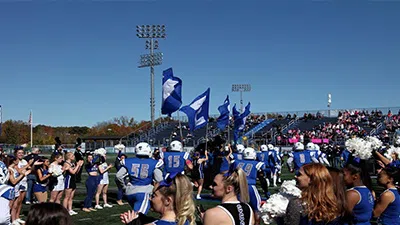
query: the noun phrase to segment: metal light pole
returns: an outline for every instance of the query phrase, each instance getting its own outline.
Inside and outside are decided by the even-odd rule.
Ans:
[[[139,68],[150,67],[150,89],[151,95],[150,100],[151,116],[151,120],[153,129],[155,125],[155,98],[154,89],[155,91],[154,84],[154,66],[161,65],[163,57],[163,53],[159,52],[154,52],[155,49],[158,49],[158,38],[164,38],[164,40],[166,36],[165,29],[165,25],[142,25],[137,27],[137,37],[146,39],[146,49],[150,49],[150,54],[145,54],[140,56],[140,63]]]
[[[243,113],[243,105],[242,92],[250,92],[251,90],[251,85],[249,84],[233,84],[232,87],[232,92],[240,92],[240,112]]]

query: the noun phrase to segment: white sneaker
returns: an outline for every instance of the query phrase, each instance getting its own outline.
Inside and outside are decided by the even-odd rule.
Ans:
[[[102,206],[105,208],[112,208],[113,206],[109,204],[107,204],[107,203]]]
[[[16,220],[15,219],[12,223],[12,225],[20,225],[20,223]]]
[[[95,209],[103,209],[103,207],[99,205],[97,205],[96,204]]]
[[[31,202],[30,201],[26,201],[25,204],[27,205],[31,205]]]
[[[77,215],[78,213],[72,210],[70,210],[69,213],[72,217],[72,215]]]
[[[25,221],[19,218],[14,221],[16,221],[21,224],[25,224]]]
[[[197,195],[196,198],[197,200],[201,200],[202,199],[200,195]]]

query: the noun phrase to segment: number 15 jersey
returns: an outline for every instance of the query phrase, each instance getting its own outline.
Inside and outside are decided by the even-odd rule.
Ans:
[[[125,166],[130,176],[131,180],[130,182],[134,185],[141,186],[149,185],[152,183],[153,177],[153,173],[155,169],[159,169],[163,165],[163,161],[149,158],[126,158],[124,167]]]
[[[183,173],[185,168],[186,162],[186,160],[191,160],[188,152],[176,152],[170,151],[172,152],[161,152],[160,156],[163,160],[164,164],[164,172],[165,174],[170,173],[175,173],[173,172],[179,173]]]

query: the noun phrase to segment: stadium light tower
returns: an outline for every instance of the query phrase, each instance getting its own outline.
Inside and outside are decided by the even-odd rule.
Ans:
[[[242,92],[250,92],[251,90],[251,85],[249,84],[233,84],[232,87],[232,92],[240,92],[240,110],[242,114],[243,112],[243,105]]]
[[[163,53],[159,52],[155,52],[153,51],[159,47],[157,39],[162,38],[166,39],[165,25],[140,25],[136,26],[137,30],[137,38],[143,38],[147,39],[146,42],[146,49],[150,49],[150,54],[145,54],[140,56],[139,68],[150,67],[150,89],[151,95],[150,100],[151,118],[151,123],[153,128],[155,125],[155,114],[154,79],[154,66],[161,65],[163,58]]]

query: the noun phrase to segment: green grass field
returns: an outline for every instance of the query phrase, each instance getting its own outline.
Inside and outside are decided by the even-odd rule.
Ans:
[[[83,205],[83,201],[86,196],[86,190],[85,183],[87,176],[85,172],[82,173],[82,183],[77,184],[77,190],[75,195],[74,202],[73,206],[75,211],[79,214],[72,216],[74,224],[85,225],[94,225],[113,225],[122,224],[119,218],[119,214],[131,209],[124,199],[124,201],[126,204],[122,206],[116,205],[116,198],[117,188],[114,179],[116,171],[114,167],[110,172],[110,182],[108,194],[108,202],[113,205],[113,208],[109,208],[101,210],[94,212],[87,213],[81,210]],[[207,209],[215,206],[219,203],[217,201],[205,200],[195,200],[197,204],[202,204],[206,210]],[[284,180],[289,180],[294,178],[293,174],[289,173],[286,167],[283,167],[281,179]],[[26,218],[29,209],[29,205],[23,205],[22,215],[22,219]],[[279,189],[279,187],[270,187],[271,194],[276,193]],[[382,192],[382,188],[376,186],[377,197]],[[111,164],[116,156],[109,155],[108,160]],[[158,215],[150,211],[150,216],[158,217],[156,216]],[[203,194],[210,193],[210,190],[203,190]],[[260,195],[264,198],[262,190],[259,188]],[[103,204],[101,196],[100,198],[100,204]],[[198,192],[193,192],[194,196]],[[94,199],[93,204],[94,206]]]

